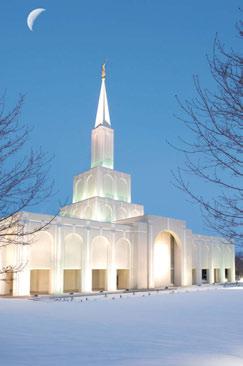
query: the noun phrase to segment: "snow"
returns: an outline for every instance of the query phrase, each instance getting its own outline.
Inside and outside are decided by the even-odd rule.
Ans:
[[[142,293],[115,295],[88,297],[88,301],[79,297],[71,301],[57,300],[42,298],[37,301],[26,299],[0,299],[0,320],[1,328],[0,351],[0,365],[9,366],[39,366],[94,365],[173,366],[243,366],[243,287],[235,289],[215,287],[160,292]]]

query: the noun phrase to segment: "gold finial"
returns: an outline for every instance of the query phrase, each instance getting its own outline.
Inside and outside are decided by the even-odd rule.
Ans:
[[[102,74],[101,72],[102,79],[105,79],[106,75],[105,64],[106,63],[102,64]]]

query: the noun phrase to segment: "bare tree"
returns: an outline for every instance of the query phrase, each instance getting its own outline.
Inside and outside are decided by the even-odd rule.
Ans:
[[[5,111],[5,97],[0,98],[0,247],[10,245],[8,244],[22,245],[29,244],[29,239],[35,232],[43,229],[43,225],[28,231],[25,226],[22,217],[21,211],[31,208],[51,195],[53,187],[53,183],[48,178],[48,172],[51,159],[40,149],[35,151],[28,149],[30,130],[26,125],[22,124],[20,118],[24,99],[21,95],[15,107],[8,112]],[[4,268],[0,269],[0,273],[11,271],[11,263]],[[18,271],[22,269],[23,264],[19,264],[16,268],[12,268],[13,272]]]
[[[216,36],[212,56],[208,61],[211,74],[215,84],[215,91],[211,92],[201,86],[198,76],[194,76],[195,98],[182,102],[177,98],[183,113],[180,119],[189,131],[190,138],[186,140],[180,137],[179,150],[184,153],[185,161],[185,166],[179,167],[173,172],[176,186],[188,194],[201,207],[204,219],[208,227],[212,229],[227,239],[233,241],[238,245],[242,242],[243,212],[242,204],[243,196],[242,172],[243,162],[242,154],[243,150],[243,138],[242,134],[243,124],[243,55],[231,49],[228,52]],[[206,190],[200,194],[189,181],[190,174],[195,179],[205,183]],[[243,23],[239,22],[237,30],[241,42],[243,37]]]

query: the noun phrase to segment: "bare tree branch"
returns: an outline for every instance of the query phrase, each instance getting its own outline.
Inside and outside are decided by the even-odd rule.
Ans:
[[[200,206],[205,222],[207,226],[238,245],[242,245],[243,232],[243,209],[242,205],[243,199],[243,114],[243,53],[226,50],[216,35],[212,57],[208,59],[209,68],[215,84],[215,91],[212,92],[202,87],[198,76],[194,76],[194,86],[196,95],[194,99],[182,101],[176,97],[183,115],[178,118],[190,132],[189,140],[179,137],[180,145],[175,148],[183,153],[185,158],[185,165],[173,172],[174,184],[183,191],[195,202]],[[189,182],[189,175],[198,180],[207,184],[207,190],[200,194]],[[241,20],[236,27],[241,40],[243,36],[243,23]],[[209,193],[217,191],[216,195]]]
[[[40,203],[51,195],[53,191],[53,182],[48,179],[48,175],[50,164],[52,159],[40,149],[35,151],[33,150],[28,151],[27,146],[30,136],[30,129],[20,121],[21,113],[24,101],[24,97],[21,95],[16,105],[8,112],[5,111],[6,104],[5,97],[0,98],[0,198],[0,247],[4,247],[11,244],[18,245],[25,245],[30,244],[33,234],[47,227],[55,216],[45,224],[27,229],[22,217],[21,211],[26,210]],[[0,269],[0,274],[12,272],[13,273],[23,269],[24,263],[16,265],[10,263]]]

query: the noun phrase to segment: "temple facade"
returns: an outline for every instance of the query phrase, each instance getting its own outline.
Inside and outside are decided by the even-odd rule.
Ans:
[[[100,95],[95,123],[91,138],[91,169],[74,177],[72,203],[62,208],[59,215],[43,230],[33,235],[29,245],[9,245],[0,249],[0,258],[1,266],[23,266],[15,273],[1,274],[0,294],[5,295],[23,296],[35,294],[89,293],[93,291],[113,291],[127,289],[145,289],[162,288],[166,286],[186,286],[207,283],[209,284],[234,280],[235,273],[234,258],[234,246],[220,238],[193,234],[184,221],[172,218],[149,215],[144,215],[144,206],[131,202],[131,178],[129,174],[114,170],[114,132],[111,126],[105,83],[105,69],[103,65]],[[52,216],[23,212],[21,216],[27,232],[50,221]]]

